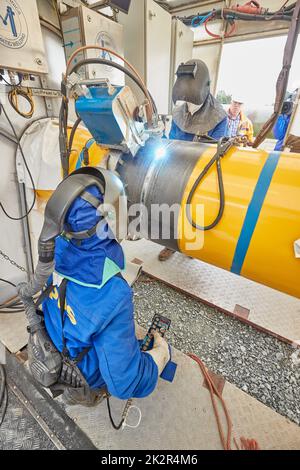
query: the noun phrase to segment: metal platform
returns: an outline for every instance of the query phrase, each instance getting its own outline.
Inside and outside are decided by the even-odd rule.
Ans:
[[[105,403],[99,405],[93,409],[89,409],[79,406],[67,407],[66,412],[89,437],[98,449],[115,450],[203,450],[217,450],[222,448],[209,392],[205,386],[203,377],[197,364],[184,354],[174,350],[173,358],[178,365],[176,376],[173,384],[160,380],[157,388],[151,396],[140,400],[134,400],[133,404],[141,410],[142,418],[140,425],[137,429],[126,428],[120,431],[115,431],[110,424]],[[222,395],[226,402],[234,424],[234,435],[238,442],[240,437],[252,438],[257,440],[261,448],[266,450],[277,449],[300,449],[300,427],[286,419],[229,383],[223,381],[223,391]],[[115,420],[119,421],[125,402],[112,398],[112,410]],[[133,409],[128,418],[128,424],[137,424],[137,412]],[[137,333],[140,338],[144,337],[144,331],[138,328]]]
[[[158,255],[163,247],[146,240],[126,241],[122,244],[128,261],[134,261],[141,264],[144,272],[174,287],[224,311],[229,314],[249,323],[266,332],[271,333],[277,337],[292,343],[300,344],[300,300],[218,268],[188,257],[180,253],[176,253],[167,262],[159,262]]]
[[[0,429],[0,449],[5,450],[34,450],[38,449],[49,450],[76,450],[83,449],[94,450],[95,448],[92,443],[88,438],[65,413],[61,407],[41,388],[36,384],[26,370],[23,364],[19,363],[14,355],[7,354],[7,363],[5,367],[7,375],[8,403],[7,413]]]

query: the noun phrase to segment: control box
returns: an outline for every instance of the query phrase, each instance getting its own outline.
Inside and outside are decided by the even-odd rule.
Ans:
[[[0,0],[0,68],[5,69],[35,74],[46,74],[48,70],[39,17],[36,0]]]
[[[110,49],[122,56],[124,55],[123,26],[93,10],[81,5],[80,7],[71,9],[67,15],[63,15],[62,22],[65,51],[67,62],[75,50],[83,46],[87,46],[95,45]],[[125,79],[124,74],[120,71],[111,67],[103,65],[89,65],[79,71],[82,78],[89,79],[109,79],[110,83],[117,86],[121,86],[125,84]],[[73,65],[77,62],[85,58],[101,58],[116,62],[124,66],[123,61],[117,58],[108,52],[91,49],[78,54],[74,60]]]

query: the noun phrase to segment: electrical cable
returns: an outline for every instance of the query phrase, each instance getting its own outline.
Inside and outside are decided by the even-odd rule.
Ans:
[[[214,10],[211,12],[205,12],[198,16],[199,17],[203,18],[206,16],[211,17],[215,20],[221,20],[219,19],[230,20],[255,21],[267,21],[271,19],[281,21],[291,21],[293,13],[296,3],[291,5],[284,8],[282,6],[279,11],[275,12],[268,12],[264,14],[257,14],[247,13],[241,12],[237,10],[232,10],[229,8]],[[194,15],[186,17],[176,17],[180,20],[186,25],[191,26],[197,27],[199,25],[193,25],[193,20],[195,24],[197,16]]]
[[[93,50],[100,50],[107,53],[112,55],[118,58],[126,64],[136,76],[140,82],[144,93],[149,102],[149,104],[151,107],[152,117],[155,112],[155,104],[142,78],[139,73],[133,65],[123,57],[119,54],[111,49],[96,45],[88,45],[79,48],[72,54],[68,61],[67,66],[67,70],[66,75],[70,75],[69,69],[74,58],[81,52],[92,49]],[[157,110],[156,113],[157,115]]]
[[[3,75],[0,75],[0,81],[4,81],[6,85],[13,87],[17,87],[21,86],[23,80],[23,76],[21,75],[19,75],[19,82],[18,84],[14,84],[10,82],[9,82],[5,79]]]
[[[213,158],[210,160],[201,173],[197,178],[193,185],[191,190],[188,196],[186,204],[186,213],[188,220],[192,226],[194,228],[200,231],[208,231],[216,227],[219,223],[222,218],[224,212],[225,206],[225,194],[222,170],[221,164],[221,160],[230,148],[237,142],[236,139],[230,140],[225,139],[227,138],[222,138],[218,143],[217,151]],[[194,195],[200,184],[208,173],[209,171],[216,162],[217,169],[218,183],[219,191],[219,208],[218,213],[214,221],[210,224],[205,226],[201,226],[196,223],[193,219],[191,212],[191,203],[193,199]]]
[[[31,181],[33,192],[33,201],[30,208],[25,215],[24,215],[20,217],[16,217],[10,216],[6,210],[1,202],[0,201],[0,206],[5,215],[11,220],[18,221],[20,221],[28,217],[29,215],[32,211],[35,205],[36,201],[36,190],[34,181],[26,160],[20,140],[16,132],[15,128],[10,119],[3,105],[0,100],[0,110],[2,110],[12,130],[17,142],[17,146],[19,147],[22,158],[26,169],[28,173],[29,177]]]
[[[68,176],[69,168],[69,149],[71,148],[68,142],[67,128],[68,116],[68,101],[65,82],[62,82],[62,87],[61,89],[63,97],[59,118],[59,128],[60,126],[59,138],[60,150],[64,177]],[[91,58],[89,59],[84,59],[73,66],[69,72],[70,75],[75,72],[81,67],[92,64],[97,64],[104,65],[115,68],[121,71],[130,78],[132,79],[145,95],[147,99],[149,97],[152,110],[157,114],[157,109],[154,101],[148,90],[145,93],[144,85],[135,74],[116,62],[112,62],[108,60],[99,58]]]
[[[232,23],[231,28],[229,31],[225,32],[224,36],[219,35],[211,32],[208,28],[207,24],[214,19],[214,15],[210,16],[204,21],[205,30],[208,35],[216,39],[228,38],[235,32],[236,28],[236,23],[234,20]]]
[[[14,287],[16,287],[16,284],[12,283],[12,282],[2,278],[0,278],[0,282],[2,282],[10,285]]]
[[[15,140],[13,136],[5,134],[4,132],[0,131],[0,135],[16,145],[17,145],[17,141]]]
[[[29,88],[27,92],[20,88],[16,87],[14,87],[8,94],[8,98],[11,105],[14,110],[22,117],[26,119],[31,119],[33,116],[35,110],[35,106],[34,101],[32,97],[32,93],[30,89]],[[30,107],[29,111],[28,112],[24,112],[19,109],[18,97],[20,96],[26,100]]]
[[[211,12],[205,15],[198,15],[193,18],[191,22],[191,27],[196,28],[200,26],[212,15],[213,15],[213,12]],[[196,21],[199,20],[198,22]]]
[[[72,152],[72,148],[75,135],[78,128],[78,127],[82,121],[83,120],[79,117],[78,117],[72,128],[70,135],[69,142],[69,149],[68,147],[69,157],[71,153]]]
[[[109,397],[107,395],[107,405],[109,417],[112,425],[114,429],[118,431],[119,430],[121,429],[125,421],[124,417],[118,425],[116,425],[113,419],[111,410],[110,401]]]
[[[109,66],[117,69],[121,71],[134,81],[139,88],[140,88],[143,93],[145,93],[144,89],[142,84],[136,76],[124,67],[116,62],[112,62],[108,60],[99,58],[90,58],[88,59],[84,59],[73,66],[71,70],[70,71],[70,75],[75,72],[80,68],[87,65],[93,64],[97,64]],[[155,107],[155,104],[153,99],[149,93],[148,91],[149,97],[150,99],[153,107]]]
[[[6,375],[5,371],[4,366],[0,364],[0,426],[1,426],[5,417],[6,412],[8,403],[8,396],[6,380]]]

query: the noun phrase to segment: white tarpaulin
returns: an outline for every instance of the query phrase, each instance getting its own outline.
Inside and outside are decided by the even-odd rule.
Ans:
[[[36,190],[53,190],[57,187],[61,180],[61,170],[59,144],[59,128],[57,119],[46,118],[38,121],[34,123],[27,129],[22,137],[21,142],[26,161],[33,178]],[[17,171],[19,182],[25,183],[27,188],[33,189],[32,183],[23,161],[20,150],[18,148],[17,157]]]

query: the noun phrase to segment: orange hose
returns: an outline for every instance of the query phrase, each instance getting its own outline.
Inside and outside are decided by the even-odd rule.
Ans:
[[[212,16],[211,16],[206,20],[204,24],[205,28],[207,34],[212,37],[218,39],[222,39],[222,36],[213,33],[209,30],[207,25],[209,21],[213,20],[214,19],[214,15]],[[227,38],[231,36],[234,32],[236,28],[236,24],[234,21],[231,28],[226,34],[225,32],[224,38]]]
[[[193,354],[188,354],[188,356],[196,362],[199,366],[202,372],[208,386],[216,419],[220,437],[222,444],[224,450],[232,450],[231,447],[232,433],[233,425],[228,411],[227,406],[222,396],[217,389],[204,364],[199,357]],[[241,440],[241,449],[239,447],[235,438],[234,442],[238,450],[256,450],[260,450],[259,446],[256,440],[252,439],[246,439],[243,437],[239,440]],[[227,437],[225,438],[214,394],[214,392],[220,401],[226,418],[227,424]]]
[[[122,56],[116,52],[108,48],[96,45],[86,45],[88,46],[83,46],[79,48],[72,54],[67,63],[67,71],[66,73],[68,74],[69,69],[72,62],[78,53],[82,52],[83,51],[92,49],[96,50],[100,50],[111,54],[123,61],[134,73],[137,77],[141,83],[144,92],[149,102],[149,104],[151,111],[152,116],[154,115],[154,111],[151,98],[146,86],[142,78],[138,72],[133,65],[132,65]]]

